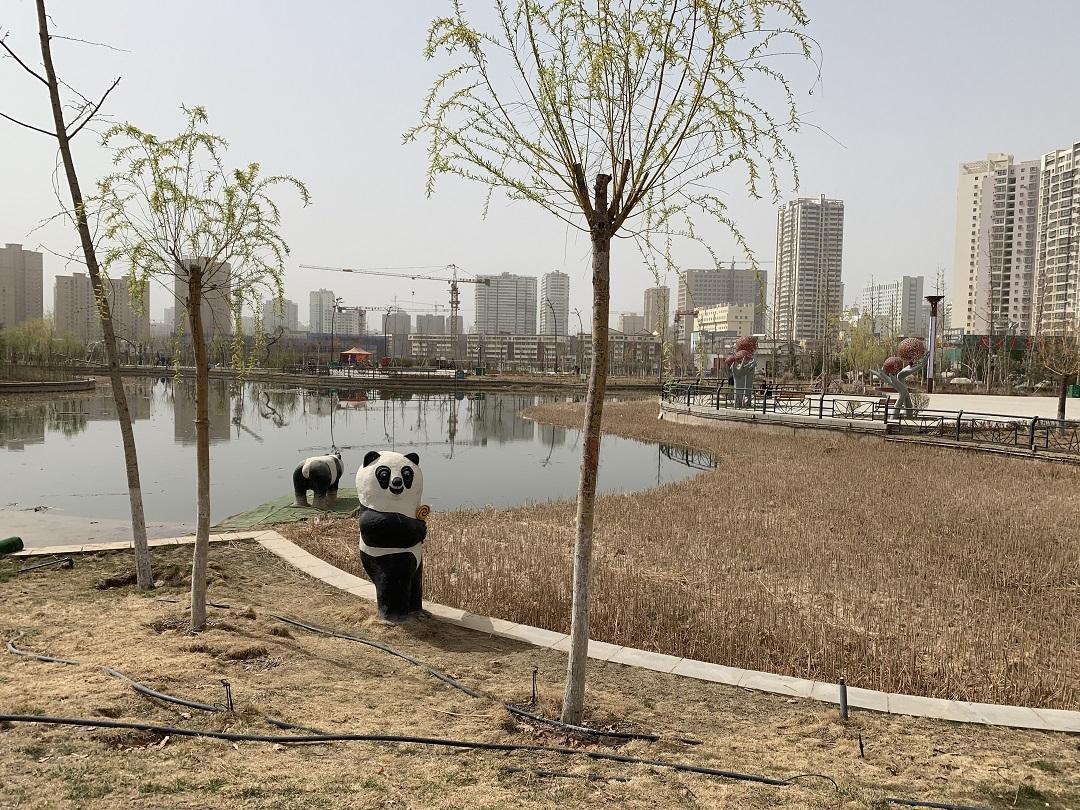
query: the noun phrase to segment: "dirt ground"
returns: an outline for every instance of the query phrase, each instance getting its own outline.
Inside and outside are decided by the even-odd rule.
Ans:
[[[77,667],[0,654],[0,712],[139,721],[192,728],[278,734],[263,718],[269,715],[325,731],[407,734],[480,741],[563,745],[784,778],[811,772],[833,778],[803,778],[783,788],[555,754],[489,752],[367,742],[291,745],[189,738],[129,731],[0,722],[0,808],[357,808],[726,807],[885,808],[885,795],[1007,808],[1080,807],[1080,755],[1076,737],[944,723],[859,712],[845,726],[829,706],[596,662],[589,663],[588,721],[596,726],[656,732],[660,742],[635,741],[613,748],[513,722],[498,702],[468,697],[401,660],[369,647],[286,626],[268,614],[277,611],[388,643],[502,701],[528,702],[532,671],[537,668],[541,711],[556,716],[565,656],[426,620],[396,628],[373,622],[373,605],[310,579],[250,542],[211,548],[211,599],[231,606],[211,610],[211,628],[195,637],[184,631],[188,546],[155,551],[155,571],[170,584],[145,594],[130,586],[98,590],[99,580],[131,567],[124,551],[77,556],[74,569],[14,574],[27,559],[0,558],[0,634],[23,649],[81,661]],[[230,681],[236,713],[204,713],[146,698],[101,670],[108,665],[153,688],[209,704],[224,701],[221,679]],[[578,778],[539,776],[537,770],[574,774]],[[695,746],[672,737],[700,739]]]

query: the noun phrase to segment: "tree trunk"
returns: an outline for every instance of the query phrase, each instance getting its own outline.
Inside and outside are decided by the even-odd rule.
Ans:
[[[1067,374],[1062,374],[1058,398],[1057,418],[1059,422],[1064,421],[1066,417],[1067,398],[1069,385],[1073,375]]]
[[[128,488],[135,556],[137,583],[140,588],[153,589],[153,580],[150,552],[147,540],[138,462],[129,407],[121,376],[116,339],[110,306],[87,220],[84,202],[74,164],[62,108],[58,82],[51,54],[50,37],[44,0],[36,0],[41,50],[49,92],[55,131],[69,189],[84,258],[93,288],[100,318],[112,392],[121,434]]]
[[[197,525],[192,567],[190,628],[193,632],[204,629],[206,621],[207,569],[209,542],[210,509],[209,427],[208,404],[208,354],[201,314],[202,284],[204,268],[194,263],[188,269],[188,308],[195,367],[195,374],[197,497]]]
[[[576,529],[573,560],[570,647],[561,721],[578,725],[582,722],[589,632],[589,604],[594,514],[601,437],[600,432],[609,361],[608,340],[610,257],[611,236],[607,211],[607,187],[611,177],[603,174],[597,176],[594,191],[594,207],[598,221],[592,224],[592,273],[593,295],[592,360],[588,383],[583,430],[584,436],[577,500]]]

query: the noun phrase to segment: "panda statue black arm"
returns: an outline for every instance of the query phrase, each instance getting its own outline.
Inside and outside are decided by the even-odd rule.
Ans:
[[[410,546],[425,541],[428,527],[424,521],[396,513],[381,512],[361,506],[360,519],[360,531],[365,543],[373,547],[397,548]]]

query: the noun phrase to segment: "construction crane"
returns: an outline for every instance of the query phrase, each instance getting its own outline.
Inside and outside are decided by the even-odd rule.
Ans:
[[[434,269],[434,267],[402,268],[353,268],[307,265],[302,264],[299,269],[320,270],[387,277],[439,281],[450,284],[450,328],[451,344],[455,361],[459,360],[457,355],[459,347],[458,322],[460,305],[459,284],[464,283],[490,285],[490,279],[478,278],[458,278],[459,268],[453,264],[446,265],[444,269],[451,271],[451,278],[417,273],[401,272],[402,270],[417,269]]]

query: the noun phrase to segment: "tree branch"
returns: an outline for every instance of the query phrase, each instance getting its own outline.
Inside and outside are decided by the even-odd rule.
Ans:
[[[74,138],[81,130],[96,114],[100,109],[107,97],[118,84],[121,77],[117,77],[83,121],[78,126],[75,130],[68,135],[69,140]]]
[[[52,137],[57,137],[55,132],[46,130],[26,123],[0,112],[0,117],[10,121],[21,126]]]
[[[0,38],[0,46],[25,70],[48,87],[48,82],[43,76],[32,69],[24,63],[6,43],[6,37],[4,38]]]

